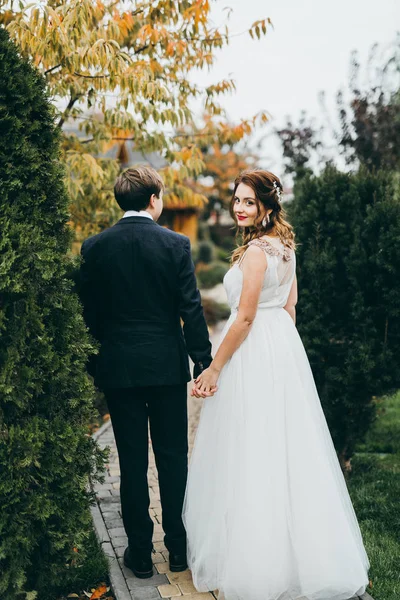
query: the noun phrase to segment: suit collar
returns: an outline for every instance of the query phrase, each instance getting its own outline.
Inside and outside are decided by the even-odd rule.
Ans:
[[[140,216],[133,216],[129,217],[125,217],[120,219],[116,224],[117,225],[121,225],[139,223],[144,225],[148,225],[153,226],[158,224],[154,221],[154,220]]]

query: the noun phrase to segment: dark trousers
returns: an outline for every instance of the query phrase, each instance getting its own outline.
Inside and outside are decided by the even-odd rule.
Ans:
[[[148,555],[152,548],[153,522],[149,514],[149,506],[150,502],[147,477],[148,465],[148,422],[158,472],[162,511],[162,523],[165,534],[165,545],[170,552],[182,554],[186,552],[186,535],[181,516],[187,478],[188,459],[187,384],[159,386],[104,390],[111,417],[119,456],[121,476],[121,496],[122,516],[131,551],[138,556]]]

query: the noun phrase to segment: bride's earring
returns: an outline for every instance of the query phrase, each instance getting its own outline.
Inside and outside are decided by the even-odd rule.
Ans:
[[[268,213],[266,216],[266,217],[263,218],[262,222],[262,226],[265,228],[267,224],[271,223],[270,222],[270,218]]]

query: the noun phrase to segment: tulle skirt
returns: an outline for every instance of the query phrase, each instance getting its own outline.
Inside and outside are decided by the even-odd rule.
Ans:
[[[259,309],[249,335],[222,370],[217,393],[204,401],[190,465],[183,515],[188,537],[188,559],[195,587],[200,591],[219,590],[219,598],[226,600],[346,600],[365,591],[369,564],[356,518],[320,403],[307,357],[296,328],[284,308]],[[235,317],[233,313],[221,337],[226,333]]]

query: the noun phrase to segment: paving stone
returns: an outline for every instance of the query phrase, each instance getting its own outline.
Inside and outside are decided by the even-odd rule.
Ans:
[[[124,545],[116,547],[114,545],[114,550],[117,557],[118,558],[122,558],[124,555],[125,549],[127,545],[128,544],[124,544]]]
[[[162,574],[166,574],[169,570],[169,564],[166,562],[162,562],[164,563],[159,563],[155,565],[156,569],[157,569],[158,573]]]
[[[178,586],[183,595],[188,594],[198,593],[198,592],[194,586],[192,581],[183,581],[178,584]]]
[[[105,515],[109,516],[109,513],[113,512],[117,512],[121,509],[121,505],[116,503],[104,503],[100,502],[100,507],[103,515]]]
[[[101,494],[100,499],[101,504],[107,505],[115,503],[116,504],[120,507],[120,496],[112,496],[110,491],[108,489],[107,491],[101,492],[99,493]],[[107,496],[104,494],[108,494]]]
[[[162,532],[154,532],[153,537],[153,542],[160,542],[164,540],[164,533]]]
[[[170,584],[166,584],[164,585],[158,586],[158,589],[162,598],[169,598],[173,597],[180,596],[182,595],[179,589],[176,585]]]
[[[124,537],[119,537],[111,538],[111,541],[114,547],[114,548],[122,546],[126,547],[128,543],[128,539],[126,535],[122,536]]]
[[[95,490],[96,496],[98,498],[104,499],[112,496],[110,490]]]
[[[107,511],[102,511],[103,518],[106,520],[107,519],[113,519],[117,518],[114,510],[109,510],[108,506],[107,509]]]
[[[125,575],[127,571],[126,581],[128,586],[131,591],[135,591],[143,588],[156,588],[160,585],[168,584],[168,581],[165,575],[159,574],[154,574],[152,578],[146,579],[139,579],[134,576],[131,571],[125,567],[122,569]],[[136,598],[135,594],[132,595]]]
[[[185,570],[187,571],[177,572],[172,572],[168,570],[166,573],[166,575],[170,583],[179,584],[185,582],[192,582],[192,575],[189,569]]]
[[[110,537],[113,539],[113,538],[122,537],[126,536],[126,533],[124,527],[118,527],[116,528],[112,528],[108,530],[109,532]]]
[[[104,518],[106,525],[108,529],[120,528],[123,527],[123,521],[122,519],[118,517],[116,518],[114,513],[112,518]]]
[[[109,535],[100,510],[97,504],[91,506],[90,510],[93,522],[94,527],[96,532],[96,535],[100,543],[106,542],[110,541]]]
[[[160,562],[165,562],[165,560],[164,556],[160,553],[153,553],[152,556],[153,564],[162,563]]]
[[[114,557],[114,550],[112,546],[111,542],[104,542],[101,546],[102,549],[105,555],[109,557]]]
[[[159,593],[157,587],[143,587],[133,590],[131,590],[130,595],[130,599],[134,598],[134,600],[162,600]]]
[[[110,483],[105,483],[101,484],[96,484],[94,487],[94,488],[96,492],[98,491],[111,490],[112,488],[112,484]]]
[[[154,549],[158,552],[162,552],[167,550],[163,542],[154,542]]]

